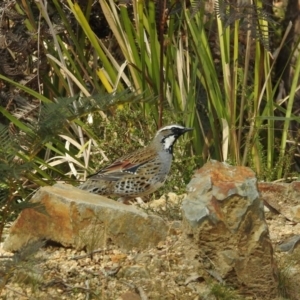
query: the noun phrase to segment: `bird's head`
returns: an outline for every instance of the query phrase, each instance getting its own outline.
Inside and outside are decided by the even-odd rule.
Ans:
[[[157,132],[154,138],[154,142],[159,143],[162,145],[164,150],[172,154],[173,152],[173,146],[177,139],[186,132],[189,131],[193,130],[193,128],[190,128],[184,127],[180,125],[172,124],[174,125],[170,125],[160,128]]]

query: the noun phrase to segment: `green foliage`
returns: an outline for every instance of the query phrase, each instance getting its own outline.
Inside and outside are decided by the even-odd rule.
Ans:
[[[26,193],[24,188],[22,185],[24,176],[32,170],[33,165],[31,161],[23,162],[23,150],[17,140],[10,137],[8,127],[0,124],[0,141],[1,145],[0,150],[0,210],[0,236],[1,238],[5,223],[10,220],[13,215],[20,210],[16,204],[16,200],[23,197],[26,197]]]
[[[277,58],[270,60],[269,43],[269,33],[274,24],[259,0],[253,5],[232,8],[227,2],[217,2],[216,15],[207,16],[202,3],[194,2],[190,8],[184,2],[180,4],[171,3],[167,15],[161,11],[162,7],[153,2],[132,1],[132,5],[119,4],[112,0],[86,1],[85,5],[71,2],[48,1],[47,6],[42,2],[25,0],[15,5],[30,35],[30,43],[36,45],[36,51],[26,50],[30,61],[37,61],[41,65],[36,74],[38,84],[31,86],[18,82],[16,78],[0,75],[0,81],[19,94],[12,100],[23,99],[16,110],[9,109],[9,104],[0,108],[3,117],[17,130],[10,134],[8,128],[1,127],[0,137],[2,158],[0,169],[5,195],[2,199],[2,203],[14,198],[15,192],[24,198],[40,186],[53,183],[57,180],[84,181],[87,173],[95,171],[107,162],[148,143],[159,125],[170,123],[180,123],[194,128],[192,140],[181,139],[176,150],[174,168],[180,171],[172,173],[165,190],[178,186],[178,192],[182,192],[195,166],[201,166],[209,159],[228,161],[234,164],[251,166],[261,179],[270,180],[289,176],[298,138],[289,134],[290,125],[299,123],[299,118],[293,115],[292,111],[300,70],[300,55],[295,62],[295,73],[289,95],[275,103],[274,99],[279,82],[273,82],[271,75]],[[108,32],[105,37],[99,37],[99,32],[94,32],[91,20],[95,7],[100,4],[100,21],[106,21]],[[34,72],[34,64],[28,64],[29,72]],[[277,49],[281,50],[283,39]]]
[[[212,295],[218,300],[243,300],[243,297],[239,296],[237,292],[233,289],[227,286],[220,284],[214,284],[211,288],[211,295]]]

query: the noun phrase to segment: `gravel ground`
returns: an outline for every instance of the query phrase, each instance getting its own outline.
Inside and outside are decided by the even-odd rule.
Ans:
[[[201,258],[195,259],[182,236],[180,222],[172,220],[172,230],[166,241],[160,243],[154,248],[143,251],[133,249],[127,253],[117,248],[101,249],[95,249],[93,254],[87,255],[86,251],[78,251],[61,247],[59,245],[47,244],[39,249],[35,254],[29,254],[36,251],[31,246],[21,255],[15,255],[13,259],[4,258],[13,254],[5,253],[0,244],[0,256],[2,256],[0,263],[0,299],[117,299],[121,300],[172,299],[213,299],[244,299],[228,288],[220,285],[216,292],[217,286],[211,276],[205,270]],[[270,231],[270,236],[274,246],[276,259],[280,273],[280,290],[286,299],[299,299],[300,291],[300,272],[299,267],[300,251],[295,247],[293,253],[281,252],[277,246],[290,237],[300,233],[300,225],[287,221],[282,215],[267,213],[266,216]],[[220,293],[226,295],[221,298]]]

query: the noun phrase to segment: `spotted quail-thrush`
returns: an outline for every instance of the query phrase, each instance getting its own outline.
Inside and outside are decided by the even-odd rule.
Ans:
[[[163,185],[170,170],[173,156],[173,146],[177,139],[184,133],[194,129],[185,127],[178,125],[169,125],[158,130],[152,142],[146,147],[133,152],[118,159],[110,165],[91,176],[84,183],[79,186],[80,189],[93,193],[109,196],[115,196],[120,197],[123,201],[131,198],[142,197],[154,192]]]

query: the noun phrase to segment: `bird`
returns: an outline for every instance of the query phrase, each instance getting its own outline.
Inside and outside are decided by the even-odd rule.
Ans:
[[[141,148],[118,159],[108,166],[102,169],[89,177],[84,183],[79,186],[79,189],[87,191],[91,193],[112,197],[119,197],[118,201],[125,203],[132,199],[149,195],[161,187],[166,180],[171,167],[173,156],[173,145],[180,136],[189,131],[193,130],[193,128],[184,127],[180,125],[174,124],[163,127],[157,131],[152,141],[148,146]]]

